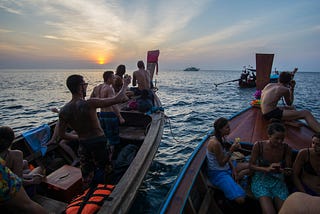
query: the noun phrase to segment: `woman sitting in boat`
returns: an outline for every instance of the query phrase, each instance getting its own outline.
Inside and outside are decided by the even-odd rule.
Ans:
[[[259,200],[263,213],[274,213],[278,212],[286,198],[288,197],[289,193],[285,181],[285,175],[289,175],[291,172],[290,168],[292,163],[291,160],[291,148],[287,144],[283,143],[285,136],[286,130],[283,124],[282,124],[277,121],[273,121],[268,127],[267,131],[269,140],[259,141],[254,144],[251,155],[250,163],[250,167],[254,172],[251,184],[251,190],[255,197]]]
[[[239,142],[235,142],[231,145],[226,141],[226,137],[230,132],[230,127],[227,119],[223,118],[218,118],[214,123],[214,128],[215,132],[213,137],[212,135],[207,148],[208,172],[208,177],[211,183],[223,191],[226,198],[233,201],[237,202],[239,204],[243,204],[245,200],[246,193],[242,188],[237,182],[239,178],[243,177],[245,174],[249,172],[247,163],[236,163],[236,161],[230,161],[233,152],[237,150],[241,147]],[[227,150],[228,145],[231,149]]]
[[[0,203],[1,213],[14,213],[37,214],[43,214],[47,213],[45,209],[35,202],[29,198],[24,189],[22,185],[21,178],[12,172],[5,164],[6,161],[0,157],[0,176],[1,174],[0,183]]]
[[[293,170],[293,178],[295,186],[299,192],[307,193],[313,196],[320,196],[320,133],[316,133],[312,138],[311,148],[301,149],[298,154],[294,163]]]
[[[23,184],[26,188],[26,186],[31,186],[30,191],[33,191],[32,185],[41,183],[42,179],[44,176],[43,170],[40,166],[35,168],[31,171],[28,167],[28,162],[25,160],[23,160],[23,155],[22,151],[18,150],[11,150],[10,148],[13,141],[15,137],[13,130],[9,127],[5,126],[1,126],[0,129],[0,157],[4,160],[7,167],[14,173],[21,178],[22,178]]]

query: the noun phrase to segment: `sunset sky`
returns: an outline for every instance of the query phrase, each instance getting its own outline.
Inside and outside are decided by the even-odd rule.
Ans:
[[[255,65],[255,53],[275,53],[274,66],[279,69],[291,69],[298,66],[301,71],[320,71],[320,4],[318,0],[206,0],[51,0],[0,0],[0,68],[115,68],[120,62],[134,69],[137,60],[146,59],[146,51],[154,49],[160,49],[160,68],[169,69],[182,69],[188,66],[195,66],[204,69],[241,69],[243,65]]]

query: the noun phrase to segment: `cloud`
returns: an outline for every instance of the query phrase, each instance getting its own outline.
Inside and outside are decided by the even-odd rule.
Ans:
[[[119,62],[135,60],[144,56],[147,50],[160,48],[162,59],[170,60],[189,59],[217,57],[222,55],[239,54],[255,50],[279,49],[283,48],[287,50],[291,46],[291,53],[298,45],[298,41],[308,38],[308,40],[300,43],[311,45],[319,33],[319,25],[312,26],[312,22],[317,24],[317,15],[311,13],[310,9],[316,11],[316,7],[310,7],[310,5],[301,5],[298,0],[290,4],[281,2],[275,9],[272,2],[267,2],[262,6],[257,3],[240,2],[233,1],[233,4],[218,1],[202,0],[137,0],[131,1],[109,0],[57,0],[53,1],[41,0],[34,1],[26,0],[2,0],[0,4],[1,20],[5,20],[0,25],[1,43],[5,45],[6,49],[17,50],[23,47],[36,49],[34,56],[52,57],[54,52],[67,58],[77,58],[87,60],[92,60],[104,55],[110,59]],[[296,11],[309,11],[302,14]]]
[[[18,4],[17,5],[15,1],[10,2],[6,1],[2,1],[4,2],[0,2],[0,9],[2,9],[6,11],[7,12],[14,14],[19,14],[20,16],[21,12],[21,11],[17,9],[16,9],[12,7],[16,7]]]
[[[3,33],[10,33],[14,31],[11,30],[0,28],[0,34]]]
[[[93,0],[89,1],[83,0],[60,0],[52,1],[40,0],[36,2],[21,0],[22,1],[12,3],[7,9],[14,11],[22,10],[19,14],[28,14],[30,19],[33,14],[36,19],[41,19],[45,25],[41,27],[39,33],[43,33],[42,38],[58,41],[63,41],[64,49],[68,49],[68,42],[77,43],[82,46],[81,50],[85,52],[92,52],[94,51],[102,53],[106,51],[115,55],[123,55],[129,57],[141,53],[145,54],[146,48],[156,48],[168,41],[176,32],[187,26],[192,19],[200,14],[207,4],[208,0],[198,1],[185,1],[181,0],[161,1],[140,1],[128,2],[122,5],[116,0]],[[75,44],[69,46],[75,51],[79,51],[79,48],[74,48]],[[25,7],[27,11],[23,11]]]

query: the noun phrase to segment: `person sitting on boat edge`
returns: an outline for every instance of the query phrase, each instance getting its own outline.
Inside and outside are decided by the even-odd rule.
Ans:
[[[217,187],[224,192],[225,197],[230,200],[234,201],[239,204],[243,204],[245,201],[246,194],[242,187],[236,182],[241,178],[249,172],[248,163],[239,163],[230,160],[232,153],[242,147],[238,142],[234,142],[230,148],[228,152],[226,144],[227,144],[226,137],[230,132],[230,127],[227,119],[222,117],[214,121],[214,135],[210,139],[207,147],[206,154],[208,166],[208,177],[210,181],[213,185]]]
[[[287,144],[283,143],[285,136],[286,130],[283,124],[275,120],[269,125],[267,131],[269,140],[257,141],[253,146],[250,161],[250,168],[254,173],[251,182],[251,190],[255,197],[259,200],[263,213],[276,213],[281,207],[284,201],[289,195],[288,189],[285,182],[285,175],[291,175],[291,165],[291,148]]]
[[[293,104],[294,96],[294,89],[296,84],[292,77],[292,72],[281,72],[280,76],[277,83],[270,83],[266,85],[262,91],[261,100],[261,106],[260,104],[262,114],[264,119],[269,120],[275,118],[281,120],[289,121],[299,119],[305,119],[310,128],[317,132],[320,132],[320,124],[311,113],[310,111],[306,110],[297,110],[292,108],[291,105]],[[277,105],[279,101],[284,96],[285,103],[289,106],[281,110]]]
[[[137,103],[138,101],[138,107],[137,107],[139,111],[144,112],[148,111],[154,104],[153,101],[154,97],[154,93],[152,89],[152,80],[149,71],[145,69],[145,67],[144,62],[141,60],[137,62],[137,66],[139,69],[133,72],[133,79],[132,84],[134,87],[130,88],[134,93],[135,97],[141,95],[141,98],[138,98]],[[149,105],[151,102],[152,106],[150,108]],[[138,83],[138,87],[135,87],[137,85]],[[140,103],[141,109],[139,106]]]
[[[16,213],[37,214],[43,214],[47,213],[45,209],[37,203],[30,199],[23,188],[21,178],[15,174],[5,165],[5,161],[0,157],[0,176],[1,174],[0,183],[0,207],[2,212]]]
[[[298,154],[293,165],[293,180],[296,188],[299,192],[303,192],[309,194],[313,196],[320,196],[320,133],[317,133],[312,136],[312,143],[310,148],[301,149]]]
[[[0,126],[0,157],[5,161],[5,165],[14,173],[22,179],[22,182],[27,191],[28,195],[32,196],[34,192],[34,186],[41,183],[42,179],[45,175],[43,167],[39,166],[31,170],[28,167],[28,161],[23,159],[23,152],[19,150],[11,150],[10,148],[12,144],[15,137],[14,132],[10,127],[6,126]]]
[[[133,87],[136,87],[137,85],[137,88],[131,88],[135,93],[135,95],[140,95],[140,92],[143,90],[149,90],[152,88],[151,85],[151,78],[150,73],[149,71],[145,69],[145,65],[143,61],[141,60],[137,62],[137,64],[138,70],[137,70],[133,72],[133,76],[132,83]]]
[[[59,133],[64,139],[74,140],[66,131],[69,126],[74,130],[75,130],[79,138],[79,147],[78,152],[80,160],[80,167],[82,175],[83,187],[85,189],[93,185],[106,182],[106,176],[110,171],[110,164],[108,160],[108,152],[106,146],[106,138],[103,129],[102,129],[96,112],[98,108],[104,108],[128,100],[128,98],[125,94],[126,89],[131,80],[130,76],[124,78],[124,83],[120,91],[116,96],[109,98],[91,98],[85,100],[88,83],[85,82],[83,76],[79,75],[72,75],[67,78],[66,84],[72,95],[72,99],[65,105],[61,109],[59,113]]]
[[[112,161],[113,156],[117,153],[117,148],[120,143],[119,128],[119,124],[125,124],[125,119],[121,116],[119,106],[116,104],[107,107],[101,108],[101,110],[98,114],[101,127],[104,131],[107,141],[109,153],[109,161]],[[100,84],[94,88],[91,94],[90,98],[110,98],[115,96],[115,92],[112,86],[114,79],[114,75],[113,71],[105,71],[103,74],[104,83]]]
[[[60,135],[59,134],[58,127],[59,120],[58,120],[50,140],[45,144],[48,146],[54,144],[59,143],[59,146],[72,158],[72,162],[71,165],[73,166],[77,166],[79,163],[79,159],[75,151],[77,151],[79,146],[79,141],[77,140],[70,140],[62,139]],[[74,135],[73,139],[78,139],[78,137],[75,131],[73,130],[72,129],[69,133],[70,135]],[[59,113],[59,110],[56,108],[52,108],[51,111],[55,113]]]

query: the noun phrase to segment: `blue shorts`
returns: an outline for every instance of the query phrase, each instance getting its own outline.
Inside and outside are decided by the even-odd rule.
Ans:
[[[119,120],[115,113],[113,112],[100,112],[99,115],[100,124],[102,128],[103,129],[109,145],[116,145],[120,143],[119,128]]]
[[[264,196],[269,197],[273,199],[273,198],[277,197],[284,201],[288,196],[289,194],[283,175],[279,174],[278,173],[279,176],[274,175],[261,172],[255,172],[254,176],[253,176],[251,184],[251,188],[252,192],[256,198],[259,198]]]
[[[235,181],[232,177],[232,173],[231,169],[227,170],[217,170],[209,171],[208,173],[208,177],[210,181],[213,185],[217,187],[224,192],[225,197],[230,200],[234,200],[240,197],[244,197],[247,195],[246,194],[242,187],[238,184]]]

